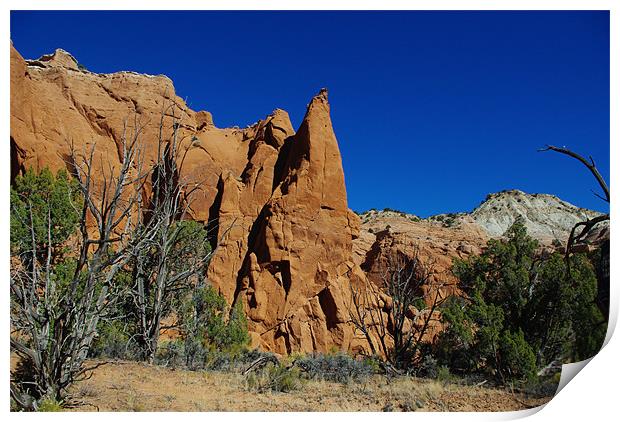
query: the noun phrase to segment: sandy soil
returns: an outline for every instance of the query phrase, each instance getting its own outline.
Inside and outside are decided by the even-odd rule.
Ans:
[[[97,368],[91,378],[76,385],[73,390],[77,405],[69,410],[80,411],[339,411],[507,411],[539,406],[549,401],[552,397],[534,398],[500,389],[468,386],[404,377],[387,382],[386,377],[376,376],[363,383],[345,385],[337,383],[318,381],[306,381],[300,390],[286,393],[259,393],[249,390],[242,374],[226,372],[193,372],[131,362],[113,362]]]

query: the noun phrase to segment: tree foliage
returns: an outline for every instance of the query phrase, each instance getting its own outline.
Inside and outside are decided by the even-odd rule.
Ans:
[[[132,226],[125,221],[139,195],[131,179],[130,173],[139,161],[136,138],[132,140],[123,139],[121,167],[116,171],[111,169],[100,185],[92,180],[94,147],[86,155],[78,153],[71,145],[70,159],[75,177],[71,182],[62,170],[55,178],[47,168],[39,173],[29,170],[21,177],[17,177],[11,193],[11,234],[12,252],[10,282],[11,298],[11,350],[19,356],[24,367],[30,368],[27,372],[21,372],[11,383],[11,396],[22,408],[37,409],[37,403],[46,398],[61,400],[68,386],[83,377],[87,369],[84,365],[91,344],[97,333],[97,325],[118,297],[115,281],[118,272],[128,261],[131,244],[126,239],[140,241],[130,236]],[[73,233],[76,233],[71,252],[62,248]],[[99,189],[110,194],[94,201],[94,191]],[[92,217],[91,226],[87,226],[87,215]]]
[[[210,261],[213,252],[207,239],[207,233],[203,224],[189,220],[194,193],[201,191],[201,184],[183,174],[183,165],[190,145],[182,143],[191,139],[179,135],[180,122],[175,113],[178,106],[172,102],[162,113],[159,127],[160,133],[157,145],[157,159],[149,174],[150,192],[145,201],[141,204],[136,231],[137,235],[146,239],[134,248],[131,262],[133,278],[133,284],[130,292],[135,306],[137,322],[137,337],[144,359],[152,363],[155,358],[162,323],[171,311],[170,305],[175,297],[181,297],[203,276]],[[166,115],[172,115],[172,123],[169,134],[164,120]]]
[[[226,299],[211,286],[200,283],[191,293],[187,295],[179,308],[179,326],[183,335],[186,366],[191,369],[203,368],[210,352],[217,351],[225,353],[233,357],[245,349],[249,342],[249,336],[246,317],[240,302],[229,309]]]
[[[194,221],[176,221],[155,231],[150,243],[137,251],[130,263],[132,282],[129,290],[132,303],[127,307],[131,310],[128,315],[133,321],[133,325],[143,358],[152,361],[157,350],[162,320],[172,315],[174,305],[181,301],[197,282],[197,278],[204,269],[205,258],[211,257],[211,249],[204,225]]]
[[[56,249],[60,245],[76,230],[80,217],[79,210],[83,204],[78,185],[75,180],[70,180],[65,170],[58,171],[55,177],[47,166],[39,174],[32,169],[28,169],[24,175],[18,175],[10,191],[10,202],[11,206],[10,221],[11,245],[14,252],[18,254],[30,253],[33,249],[37,251],[38,259],[46,259],[41,255],[48,242]]]
[[[455,260],[452,271],[459,279],[463,295],[451,298],[442,309],[442,318],[447,327],[441,335],[435,349],[438,357],[456,371],[484,371],[495,375],[501,380],[524,380],[533,378],[539,369],[555,361],[565,362],[584,359],[593,355],[600,349],[605,333],[604,319],[594,304],[596,293],[596,280],[592,266],[584,255],[571,256],[570,277],[566,274],[566,263],[560,254],[542,252],[537,242],[528,236],[523,224],[516,222],[501,240],[490,240],[484,253],[465,260]]]
[[[23,177],[17,177],[11,192],[11,350],[18,355],[20,363],[11,380],[11,396],[20,409],[36,410],[45,400],[63,400],[70,385],[84,378],[91,368],[84,364],[88,355],[127,358],[129,349],[135,353],[131,340],[143,334],[141,317],[147,315],[156,329],[155,338],[159,336],[161,318],[170,315],[174,306],[193,293],[193,330],[187,332],[189,339],[198,339],[214,349],[241,347],[248,343],[247,322],[239,305],[228,315],[226,301],[211,289],[194,289],[201,277],[212,251],[202,223],[171,219],[163,230],[149,230],[152,226],[134,221],[129,217],[142,198],[140,182],[146,173],[140,172],[138,143],[135,139],[123,145],[124,160],[119,171],[106,174],[100,187],[91,178],[94,149],[85,158],[72,150],[77,182],[61,172],[55,177],[47,170],[37,173],[29,169]],[[136,302],[136,267],[143,277],[141,302]],[[137,176],[130,177],[130,170],[135,164]],[[149,222],[163,217],[151,214]],[[167,248],[164,255],[157,249],[163,245]],[[108,192],[100,198],[94,192]],[[150,289],[159,279],[164,282]],[[157,228],[164,227],[160,219]],[[69,240],[72,248],[66,247]]]
[[[152,164],[145,165],[145,150],[141,139],[144,127],[136,117],[133,125],[125,123],[118,144],[118,161],[106,162],[93,145],[79,152],[71,142],[67,159],[73,178],[61,170],[55,177],[47,168],[38,173],[28,169],[23,176],[17,176],[11,190],[11,351],[17,354],[25,371],[17,371],[11,382],[11,396],[20,408],[35,410],[46,398],[62,400],[70,385],[86,376],[89,369],[85,364],[88,354],[103,354],[124,357],[129,340],[137,338],[142,350],[142,357],[153,361],[164,317],[171,315],[172,304],[193,289],[204,275],[212,253],[204,224],[188,221],[192,194],[200,190],[203,183],[181,177],[181,168],[189,146],[180,147],[186,138],[177,139],[179,123],[174,114],[176,104],[162,110],[157,155]],[[248,333],[242,329],[242,311],[235,309],[222,327],[219,322],[220,314],[207,313],[201,321],[213,317],[206,326],[221,331],[209,334],[219,348],[234,343]],[[172,116],[172,134],[165,140],[164,119]]]

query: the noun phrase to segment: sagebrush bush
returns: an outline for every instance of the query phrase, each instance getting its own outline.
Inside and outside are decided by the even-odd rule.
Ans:
[[[42,412],[60,412],[64,411],[64,409],[61,401],[59,401],[53,398],[43,398],[38,405],[37,411]]]
[[[252,363],[258,358],[267,356],[274,357],[273,353],[260,351],[256,349],[252,350],[231,351],[229,350],[219,350],[189,343],[186,339],[176,339],[176,340],[161,342],[160,346],[156,355],[155,363],[159,365],[172,367],[183,368],[191,370],[224,371],[238,372],[244,369]]]
[[[299,368],[294,366],[290,367],[286,367],[280,363],[276,364],[270,362],[259,370],[251,372],[245,376],[246,385],[249,390],[261,393],[269,391],[278,392],[286,392],[301,389],[303,384]]]
[[[180,304],[179,319],[184,345],[185,366],[189,369],[222,369],[229,368],[239,355],[246,351],[249,340],[247,321],[240,302],[230,312],[226,299],[211,286],[203,285],[195,288]]]
[[[446,383],[452,381],[453,377],[447,365],[442,365],[438,367],[437,368],[435,375],[435,379],[441,382]]]
[[[437,378],[438,374],[438,370],[439,368],[438,363],[436,359],[430,355],[425,355],[417,371],[416,370],[416,375],[424,377],[433,379]]]
[[[185,342],[178,339],[164,342],[161,342],[155,357],[155,363],[161,365],[175,368],[184,366],[186,361],[185,348]]]
[[[213,349],[207,352],[205,356],[205,360],[203,369],[217,371],[238,371],[244,369],[260,357],[276,357],[272,352],[264,352],[257,349],[251,350],[244,349],[242,350],[224,350],[224,351]]]
[[[138,351],[135,345],[131,343],[126,327],[119,321],[99,323],[98,334],[89,352],[90,357],[134,360],[138,358]]]
[[[341,383],[358,382],[364,381],[375,372],[373,365],[368,358],[361,360],[355,359],[344,353],[337,353],[335,354],[313,354],[298,358],[295,364],[303,370],[303,374],[306,378],[337,382]]]

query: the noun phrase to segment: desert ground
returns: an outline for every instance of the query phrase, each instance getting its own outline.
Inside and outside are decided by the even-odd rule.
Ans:
[[[199,371],[195,372],[133,362],[117,361],[101,366],[93,371],[91,378],[75,385],[72,391],[75,398],[67,410],[84,412],[99,411],[237,411],[372,411],[512,411],[540,406],[548,402],[552,397],[535,397],[502,389],[480,386],[459,385],[455,382],[444,382],[408,377],[396,378],[388,381],[385,377],[377,375],[362,383],[343,384],[323,381],[305,381],[299,390],[284,393],[274,392],[258,393],[249,389],[243,375],[231,372]]]

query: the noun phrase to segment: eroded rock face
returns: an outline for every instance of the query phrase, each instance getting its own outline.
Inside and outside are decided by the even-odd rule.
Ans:
[[[201,182],[204,187],[195,197],[193,219],[207,222],[210,208],[217,193],[218,180],[225,169],[239,176],[247,164],[249,145],[257,127],[243,129],[220,129],[215,127],[208,112],[193,112],[175,92],[171,80],[164,76],[152,76],[126,72],[98,74],[78,69],[74,58],[61,50],[33,61],[25,61],[11,44],[11,143],[13,175],[30,167],[38,169],[48,166],[54,171],[65,167],[71,141],[80,152],[96,144],[95,165],[110,164],[118,167],[120,142],[123,136],[130,137],[139,127],[147,164],[156,158],[160,122],[163,122],[164,140],[171,135],[172,115],[179,119],[179,137],[182,141],[182,149],[188,149],[182,176],[193,182]]]
[[[346,323],[348,318],[345,301],[349,280],[349,272],[356,266],[352,261],[352,242],[355,225],[350,223],[341,158],[331,122],[326,90],[312,99],[300,128],[294,136],[286,140],[281,150],[282,170],[275,177],[276,187],[250,232],[249,241],[250,245],[237,287],[256,332],[260,333],[263,346],[274,345],[274,352],[285,353],[295,350],[310,351],[326,351],[332,344],[348,348],[353,334],[351,327]]]
[[[171,133],[172,117],[177,117],[182,148],[187,151],[180,176],[185,182],[202,184],[202,189],[192,204],[191,217],[212,227],[221,241],[206,275],[231,304],[241,300],[245,308],[254,345],[280,353],[326,351],[334,347],[346,350],[364,348],[364,340],[355,336],[352,325],[348,323],[347,298],[350,282],[364,283],[365,275],[353,259],[352,240],[359,235],[359,218],[348,209],[341,158],[331,122],[327,91],[323,91],[311,101],[299,130],[295,134],[286,111],[278,110],[249,128],[217,128],[209,111],[192,111],[176,94],[168,77],[143,75],[127,72],[96,74],[79,68],[73,56],[61,50],[33,61],[25,61],[11,45],[11,153],[13,176],[29,167],[58,169],[65,168],[70,142],[84,151],[96,142],[96,165],[119,165],[118,152],[122,138],[139,126],[148,164],[156,158],[159,126],[163,121],[164,135]]]
[[[465,259],[471,255],[479,255],[489,238],[484,231],[475,225],[465,224],[454,227],[447,227],[432,221],[420,219],[412,215],[391,211],[371,211],[362,215],[361,235],[354,242],[354,257],[370,281],[377,285],[382,285],[382,278],[389,269],[389,261],[400,254],[410,257],[417,256],[425,267],[430,271],[429,284],[426,289],[432,284],[440,286],[441,296],[446,298],[457,290],[457,280],[451,272],[453,258]],[[431,302],[431,297],[427,297],[427,302]]]
[[[565,241],[574,225],[600,215],[601,213],[577,207],[552,195],[546,194],[530,194],[517,190],[509,190],[488,195],[485,201],[471,213],[471,218],[492,237],[499,237],[519,218],[524,224],[530,235],[546,244],[550,243],[555,239]]]
[[[249,149],[250,159],[239,176],[229,170],[222,173],[218,186],[218,194],[212,207],[214,211],[211,220],[217,222],[217,237],[222,239],[209,268],[208,277],[225,295],[230,302],[236,298],[239,272],[247,254],[250,234],[255,228],[264,206],[271,197],[274,186],[274,178],[281,147],[294,133],[288,114],[282,110],[277,110],[258,124],[255,137],[250,141]]]

